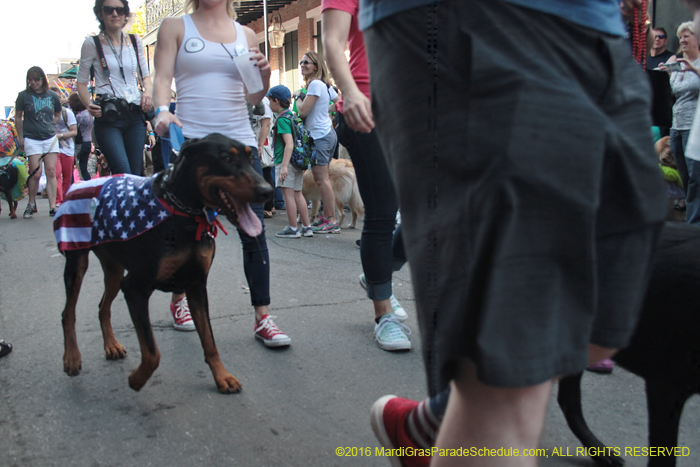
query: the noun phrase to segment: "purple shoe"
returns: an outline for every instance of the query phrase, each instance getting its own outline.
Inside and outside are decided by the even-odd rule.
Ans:
[[[611,359],[607,358],[588,366],[586,370],[590,371],[603,374],[610,374],[613,370],[613,363]]]

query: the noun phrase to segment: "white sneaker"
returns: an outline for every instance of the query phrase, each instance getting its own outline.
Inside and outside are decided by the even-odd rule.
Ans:
[[[389,313],[381,317],[379,322],[375,326],[375,339],[380,348],[388,351],[407,350],[411,350],[411,343],[407,337],[411,332],[409,327],[399,322],[393,314]]]

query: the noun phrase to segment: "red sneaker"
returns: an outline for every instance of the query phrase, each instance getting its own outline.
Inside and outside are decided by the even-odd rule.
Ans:
[[[172,314],[174,328],[179,331],[195,331],[196,329],[193,320],[192,320],[186,296],[175,303],[176,304],[170,303],[170,310]]]
[[[431,455],[422,455],[426,450],[421,448],[411,440],[406,430],[406,420],[412,409],[418,406],[419,402],[391,395],[386,395],[376,401],[371,408],[371,424],[376,437],[384,448],[388,450],[400,450],[389,457],[392,467],[428,467],[431,460]]]
[[[255,338],[262,341],[266,347],[276,347],[287,346],[291,344],[291,339],[279,329],[273,320],[274,316],[264,315],[260,321],[256,324],[254,332]]]

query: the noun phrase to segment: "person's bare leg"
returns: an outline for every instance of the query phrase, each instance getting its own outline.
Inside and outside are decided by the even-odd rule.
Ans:
[[[293,193],[295,198],[296,207],[299,213],[300,219],[302,223],[302,226],[310,226],[309,221],[310,223],[308,208],[304,197],[301,191],[297,191]]]
[[[297,229],[297,208],[295,198],[295,194],[292,188],[285,188],[281,188],[281,189],[285,203],[289,226]]]
[[[42,169],[40,165],[40,155],[28,155],[29,165],[29,173],[33,172],[38,167],[37,171],[32,177],[28,179],[27,183],[28,189],[28,203],[36,206],[36,197],[38,190],[39,180],[42,173]]]
[[[618,349],[608,348],[602,347],[595,344],[589,344],[588,349],[588,364],[591,365],[600,361],[607,358],[610,358],[617,353]]]
[[[335,198],[330,181],[329,174],[329,165],[321,166],[318,165],[311,168],[314,178],[314,179],[318,186],[322,197],[324,216],[329,222],[333,224],[336,222],[335,215],[335,207],[336,205]]]
[[[461,365],[458,376],[451,384],[451,392],[445,415],[436,442],[437,449],[454,449],[470,447],[480,447],[492,449],[509,448],[518,449],[520,456],[503,457],[497,456],[456,457],[434,455],[431,463],[433,467],[457,466],[500,467],[533,467],[537,465],[537,458],[521,455],[525,449],[537,449],[544,423],[544,418],[552,384],[551,380],[535,386],[519,388],[503,388],[488,386],[480,382],[476,376],[476,366],[470,361],[465,359]]]
[[[46,189],[48,196],[50,210],[51,209],[55,208],[56,203],[57,187],[56,168],[58,153],[48,153],[44,159],[44,167],[46,175]]]

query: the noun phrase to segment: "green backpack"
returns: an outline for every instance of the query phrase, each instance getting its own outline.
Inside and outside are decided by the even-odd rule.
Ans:
[[[290,119],[292,131],[292,136],[294,143],[294,148],[291,157],[290,163],[294,166],[302,170],[308,169],[316,164],[316,151],[314,141],[310,135],[309,131],[305,126],[301,118],[290,111],[288,109],[277,117]]]

